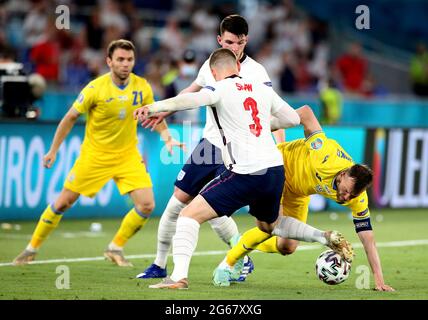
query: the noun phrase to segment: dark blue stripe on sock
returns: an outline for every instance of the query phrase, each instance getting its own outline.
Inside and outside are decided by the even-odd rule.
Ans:
[[[52,211],[56,214],[59,215],[61,215],[65,212],[60,211],[55,209],[54,204],[53,202],[50,206]]]
[[[136,208],[134,206],[134,209],[140,217],[148,219],[150,216],[150,214],[146,214],[140,211]]]

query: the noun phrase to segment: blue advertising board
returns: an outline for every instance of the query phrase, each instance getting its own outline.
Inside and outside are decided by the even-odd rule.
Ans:
[[[84,134],[84,123],[77,124],[70,133],[59,150],[56,162],[51,169],[45,169],[42,163],[44,155],[49,149],[57,124],[35,123],[0,123],[0,220],[37,219],[48,204],[53,202],[60,193],[65,179],[79,153],[81,144]],[[153,215],[161,215],[173,191],[175,178],[202,135],[202,126],[188,124],[179,125],[170,125],[170,131],[175,138],[186,143],[187,147],[187,153],[175,148],[173,155],[169,155],[158,134],[144,129],[139,130],[139,147],[153,181],[156,205]],[[74,206],[66,213],[69,218],[91,217],[121,217],[134,205],[129,197],[120,195],[112,180],[92,199],[81,196]],[[325,130],[328,136],[337,140],[353,157],[356,162],[361,162],[364,158],[365,130],[360,128],[348,128],[326,127]],[[303,137],[303,131],[301,127],[286,130],[287,140],[291,140]]]

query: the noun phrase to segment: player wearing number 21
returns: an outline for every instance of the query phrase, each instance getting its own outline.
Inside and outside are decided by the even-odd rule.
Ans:
[[[133,117],[133,112],[137,107],[154,102],[152,89],[146,80],[132,73],[135,62],[135,47],[129,40],[114,40],[108,47],[106,61],[111,71],[92,81],[85,87],[58,126],[50,149],[44,158],[44,164],[48,169],[54,164],[58,150],[80,115],[84,113],[88,115],[84,139],[79,156],[67,177],[59,197],[45,209],[41,216],[28,246],[14,261],[14,265],[22,265],[31,262],[42,244],[59,223],[65,211],[75,203],[81,194],[88,197],[94,197],[97,193],[110,179],[114,180],[121,194],[129,194],[135,206],[126,214],[119,229],[104,254],[106,258],[120,266],[133,266],[123,255],[123,248],[127,242],[146,222],[154,207],[154,199],[151,180],[137,148],[137,122]],[[166,124],[164,121],[156,127],[170,152],[174,145],[182,145],[170,137]]]
[[[203,188],[203,190],[181,211],[177,221],[176,232],[173,239],[173,253],[174,269],[171,275],[158,284],[149,286],[151,288],[188,289],[188,272],[191,258],[197,243],[200,224],[223,215],[229,216],[242,207],[249,205],[251,214],[257,219],[257,226],[266,232],[270,233],[281,224],[277,224],[279,205],[284,182],[284,170],[281,156],[271,135],[271,120],[279,124],[276,128],[284,128],[298,125],[300,121],[298,114],[268,86],[260,82],[241,78],[239,74],[240,65],[232,51],[222,48],[213,52],[209,61],[210,68],[216,82],[207,85],[198,93],[187,93],[137,109],[134,115],[144,122],[151,114],[158,112],[182,110],[206,105],[212,108],[218,132],[223,141],[222,156],[226,169]],[[297,221],[303,228],[303,223]]]

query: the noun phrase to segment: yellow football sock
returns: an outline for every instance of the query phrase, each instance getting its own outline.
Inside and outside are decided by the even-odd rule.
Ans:
[[[48,205],[44,212],[42,214],[36,227],[31,239],[30,244],[32,248],[37,249],[39,248],[49,235],[57,226],[62,218],[62,214],[60,212],[56,213],[53,211],[51,205]]]
[[[115,236],[113,240],[113,244],[119,247],[124,247],[128,240],[145,225],[149,217],[149,214],[138,213],[133,207],[126,215],[122,221],[121,225]]]
[[[277,236],[274,236],[259,244],[255,249],[266,253],[279,253],[279,251],[277,247]]]
[[[254,228],[249,230],[242,235],[239,241],[227,254],[226,258],[226,262],[232,267],[238,260],[257,247],[257,245],[273,236],[262,231],[257,227]]]

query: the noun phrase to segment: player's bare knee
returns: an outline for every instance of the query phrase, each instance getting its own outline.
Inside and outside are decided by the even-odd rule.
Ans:
[[[153,211],[155,207],[155,202],[153,201],[143,201],[145,202],[136,203],[135,206],[136,210],[145,214],[151,214]]]
[[[262,231],[269,234],[273,231],[274,227],[274,225],[273,223],[269,223],[262,221],[257,220],[256,223],[257,227]]]
[[[289,255],[293,254],[296,250],[299,242],[297,241],[290,240],[286,239],[282,239],[278,238],[277,243],[277,248],[279,252],[283,255]]]
[[[296,250],[296,247],[278,247],[278,251],[283,255],[289,255],[293,254]]]
[[[54,203],[54,208],[51,209],[54,209],[55,211],[64,212],[66,211],[73,205],[74,201],[66,200],[62,200]]]

